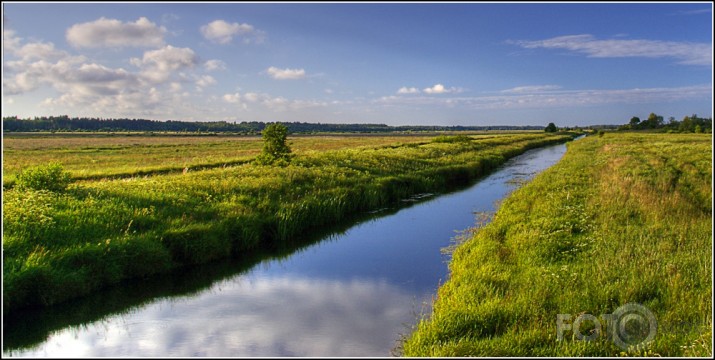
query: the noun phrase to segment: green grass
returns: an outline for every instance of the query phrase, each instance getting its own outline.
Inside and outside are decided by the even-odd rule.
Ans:
[[[74,179],[86,179],[95,180],[104,178],[140,176],[176,172],[181,172],[186,168],[193,170],[235,165],[250,162],[259,154],[263,145],[260,137],[232,136],[119,136],[90,134],[52,135],[43,135],[3,136],[3,185],[7,187],[13,185],[18,172],[29,167],[60,161]],[[382,136],[341,136],[295,137],[289,138],[289,142],[295,153],[332,150],[344,148],[389,146],[398,143],[420,143],[429,142],[431,138],[424,136]]]
[[[591,137],[568,144],[568,151],[561,161],[505,200],[491,223],[478,231],[475,236],[457,248],[450,263],[450,278],[439,290],[431,316],[420,321],[411,335],[402,345],[405,356],[611,356],[632,355],[661,356],[712,356],[712,183],[712,138],[707,135],[643,134],[609,134]],[[583,313],[596,316],[606,330],[608,322],[604,316],[629,303],[641,304],[654,313],[658,326],[654,339],[640,347],[621,349],[603,335],[590,342],[577,340],[573,331],[565,331],[563,341],[557,341],[557,314],[571,314],[570,324]],[[580,334],[593,336],[596,324],[589,320],[581,325]]]
[[[290,165],[283,167],[259,166],[251,163],[193,171],[114,179],[75,181],[62,192],[16,187],[4,190],[3,213],[4,226],[3,249],[3,305],[6,312],[23,307],[49,305],[88,293],[125,279],[172,271],[186,265],[205,263],[232,256],[240,256],[266,248],[280,248],[313,231],[345,221],[360,212],[381,208],[417,193],[448,190],[485,174],[506,160],[528,149],[568,140],[572,135],[548,135],[543,134],[511,134],[483,137],[452,143],[406,141],[387,143],[370,138],[355,142],[363,145],[349,150],[335,144],[322,144],[328,139],[303,139],[314,145],[297,153]],[[135,150],[126,162],[137,162],[141,150]]]

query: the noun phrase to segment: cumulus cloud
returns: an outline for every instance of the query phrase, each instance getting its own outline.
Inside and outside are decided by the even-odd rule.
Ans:
[[[196,82],[197,87],[200,89],[216,84],[216,79],[209,75],[204,75],[200,77],[199,77],[197,81]]]
[[[134,65],[142,68],[142,76],[149,81],[156,83],[163,82],[170,78],[173,73],[186,68],[191,68],[199,64],[199,58],[191,48],[179,48],[168,45],[163,48],[145,52],[142,59],[137,58],[133,58],[129,61]]]
[[[396,92],[399,94],[415,94],[420,93],[420,90],[414,87],[409,87],[411,88],[406,87],[402,87]]]
[[[599,40],[588,34],[562,36],[543,40],[530,41],[520,40],[507,42],[529,49],[541,48],[552,49],[563,49],[587,55],[588,57],[603,58],[635,57],[658,58],[677,58],[679,64],[711,66],[712,62],[712,45],[705,43],[682,42],[651,40],[631,40],[619,39]]]
[[[305,69],[281,69],[271,66],[266,71],[273,79],[282,80],[293,80],[305,78]]]
[[[411,292],[382,280],[357,279],[346,281],[323,279],[311,279],[299,276],[261,277],[256,276],[235,281],[225,281],[211,291],[188,301],[182,298],[164,299],[139,310],[86,325],[79,329],[69,328],[49,334],[48,344],[63,344],[52,349],[60,357],[106,357],[116,353],[118,343],[127,351],[125,355],[161,356],[167,354],[218,357],[232,356],[261,357],[301,356],[314,357],[335,356],[340,357],[387,356],[400,336],[415,320],[412,304],[426,299],[416,298]],[[43,356],[44,347],[25,349],[20,356],[30,357]]]
[[[145,52],[144,57],[131,59],[131,63],[140,69],[112,68],[90,60],[83,56],[73,56],[64,51],[56,49],[53,43],[33,42],[25,43],[9,29],[4,32],[6,60],[3,65],[3,88],[6,95],[15,95],[30,92],[42,87],[57,92],[38,104],[48,111],[66,113],[70,111],[94,116],[98,113],[131,116],[172,114],[179,113],[188,109],[190,103],[185,100],[190,95],[182,90],[182,82],[190,83],[194,82],[199,90],[216,82],[210,75],[198,76],[192,73],[191,69],[199,63],[196,54],[190,49],[167,46],[161,49]]]
[[[225,70],[226,68],[226,63],[220,60],[219,60],[213,59],[215,60],[209,60],[204,63],[204,66],[207,71]]]
[[[10,29],[3,29],[3,42],[2,46],[4,51],[12,53],[16,51],[20,47],[21,39],[16,34],[14,30]]]
[[[441,84],[437,84],[433,86],[428,88],[423,89],[424,92],[428,94],[435,94],[454,93],[458,93],[462,91],[461,89],[453,87],[447,88],[443,85]]]
[[[229,23],[223,20],[215,20],[208,24],[200,27],[200,33],[208,40],[220,44],[227,44],[231,42],[235,36],[242,36],[245,42],[249,42],[253,41],[259,43],[263,41],[263,32],[255,29],[252,25],[247,24],[233,23]]]
[[[237,92],[233,94],[226,94],[222,96],[223,100],[229,103],[238,103],[241,101],[241,97],[240,93]]]
[[[123,47],[155,47],[163,45],[163,39],[166,29],[158,26],[144,17],[139,18],[137,21],[124,23],[115,19],[108,19],[103,17],[95,21],[74,25],[66,31],[66,40],[73,46],[78,48]]]

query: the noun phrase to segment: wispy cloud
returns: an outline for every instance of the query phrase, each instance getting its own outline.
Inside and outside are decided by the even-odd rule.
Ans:
[[[680,64],[710,66],[712,62],[712,44],[703,43],[681,42],[637,39],[633,40],[616,39],[600,40],[588,34],[562,36],[543,40],[528,41],[526,40],[506,41],[513,44],[529,49],[541,48],[552,49],[563,49],[584,54],[590,57],[603,58],[636,57],[659,58],[676,58]]]
[[[294,80],[301,79],[305,78],[306,74],[304,69],[281,69],[271,66],[266,71],[271,78],[279,80]]]
[[[704,9],[688,10],[679,11],[673,14],[674,15],[693,15],[706,14],[710,14],[713,10],[709,8],[702,8]]]
[[[645,88],[606,90],[553,90],[537,92],[522,92],[510,90],[502,91],[495,95],[491,95],[468,97],[441,97],[419,96],[412,97],[388,96],[377,99],[373,102],[390,106],[428,106],[461,107],[475,109],[502,109],[572,107],[625,103],[636,104],[661,103],[682,100],[708,98],[712,97],[712,85],[696,85],[694,86],[667,88]]]
[[[533,85],[531,86],[522,86],[504,90],[500,91],[503,93],[510,94],[516,94],[535,93],[549,91],[558,90],[562,88],[557,85]]]
[[[75,24],[66,31],[66,40],[73,46],[79,48],[120,47],[153,47],[163,45],[163,39],[166,29],[158,26],[144,17],[139,18],[137,21],[124,23],[119,20],[113,19],[108,19],[103,17],[95,21],[79,24]]]
[[[326,101],[294,99],[292,100],[280,96],[276,97],[263,93],[250,92],[242,94],[237,92],[230,94],[223,94],[222,99],[228,103],[235,104],[244,110],[248,110],[250,106],[259,105],[265,109],[277,112],[292,110],[299,110],[303,109],[325,107],[329,105]]]

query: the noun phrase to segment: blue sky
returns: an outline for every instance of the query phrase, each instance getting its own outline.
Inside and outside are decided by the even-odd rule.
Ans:
[[[44,4],[3,2],[3,115],[25,117],[47,115],[142,118],[159,120],[214,121],[293,121],[335,123],[382,123],[392,125],[544,125],[551,121],[561,126],[626,123],[632,116],[646,117],[651,112],[680,120],[688,114],[712,117],[712,52],[713,16],[711,3],[429,3],[309,3],[299,4],[257,3],[146,3]]]

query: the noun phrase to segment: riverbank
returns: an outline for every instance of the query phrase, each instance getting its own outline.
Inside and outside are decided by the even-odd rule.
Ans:
[[[468,141],[411,143],[375,148],[308,152],[298,155],[290,166],[273,168],[249,164],[199,171],[115,180],[77,182],[61,193],[14,189],[4,190],[4,311],[31,306],[45,306],[83,295],[121,280],[176,270],[184,265],[205,263],[266,248],[281,247],[313,229],[341,222],[358,212],[377,209],[418,193],[444,191],[469,182],[485,174],[510,158],[532,148],[567,141],[575,135],[521,134],[472,139]]]
[[[609,133],[602,137],[593,136],[567,145],[569,149],[562,161],[507,198],[490,224],[480,230],[474,237],[457,248],[450,264],[450,279],[439,289],[431,317],[420,322],[411,336],[403,344],[405,356],[619,356],[624,354],[655,356],[711,356],[712,322],[712,157],[712,139],[709,135],[643,134]],[[625,313],[632,317],[617,317]]]

